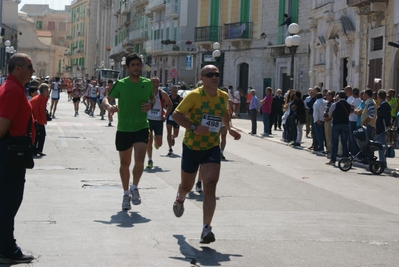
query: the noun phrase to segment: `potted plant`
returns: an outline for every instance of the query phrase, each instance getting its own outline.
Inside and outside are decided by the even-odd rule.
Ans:
[[[110,51],[112,49],[110,48],[112,47],[108,46],[106,47],[106,51]]]
[[[180,49],[180,47],[176,45],[173,45],[172,50],[175,51],[179,51]]]
[[[187,40],[186,43],[187,45],[191,45],[192,43],[192,41]]]

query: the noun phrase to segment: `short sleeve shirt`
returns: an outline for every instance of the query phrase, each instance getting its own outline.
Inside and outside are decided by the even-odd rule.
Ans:
[[[121,132],[135,132],[150,127],[147,119],[147,113],[142,111],[141,108],[142,103],[148,103],[149,100],[154,97],[153,86],[151,80],[140,76],[140,81],[136,83],[132,82],[128,76],[116,82],[109,93],[110,97],[118,99],[118,106],[119,110],[118,115],[118,123],[117,130]]]
[[[213,97],[208,95],[202,87],[199,87],[188,94],[176,108],[177,112],[187,115],[187,119],[195,125],[200,125],[205,122],[215,125],[222,122],[222,118],[227,111],[228,94],[221,90],[217,90],[217,95]],[[189,148],[193,150],[207,150],[219,145],[220,131],[210,131],[206,134],[202,135],[196,135],[192,130],[187,129],[184,136],[183,143]]]

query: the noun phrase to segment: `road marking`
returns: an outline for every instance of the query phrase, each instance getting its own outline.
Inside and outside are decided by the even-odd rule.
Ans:
[[[63,137],[59,139],[61,139],[62,148],[63,147],[68,147],[66,140],[64,137],[65,137],[64,133],[61,127],[57,125],[57,128],[60,133],[60,137]]]

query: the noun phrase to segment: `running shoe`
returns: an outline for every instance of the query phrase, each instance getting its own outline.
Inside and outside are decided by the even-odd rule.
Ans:
[[[221,160],[226,160],[226,159],[223,154],[222,152],[221,154]]]
[[[173,150],[171,149],[169,149],[169,153],[166,155],[170,156],[173,156]]]
[[[149,160],[147,166],[145,167],[149,169],[153,168],[153,161],[151,160]]]
[[[0,254],[0,264],[7,264],[7,266],[10,264],[31,263],[34,259],[35,258],[31,255],[26,255],[21,252],[16,254],[19,254],[10,258],[4,255]]]
[[[208,244],[215,241],[215,237],[213,233],[212,232],[212,227],[208,225],[206,225],[202,232],[201,236],[200,243],[204,244]]]
[[[184,201],[180,201],[177,197],[173,205],[173,210],[176,217],[181,217],[183,215],[184,211]]]
[[[201,193],[203,192],[202,187],[202,182],[198,182],[197,181],[196,186],[195,188],[196,192]]]
[[[130,210],[131,208],[131,203],[130,205],[131,197],[130,195],[124,195],[123,198],[122,206],[122,210]]]
[[[131,200],[133,205],[139,205],[141,204],[141,200],[139,192],[137,188],[136,189],[130,190],[132,195],[132,199]]]
[[[109,122],[108,125],[110,128],[112,126],[111,122]]]

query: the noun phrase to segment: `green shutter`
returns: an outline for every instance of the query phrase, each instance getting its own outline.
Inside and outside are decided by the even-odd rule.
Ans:
[[[250,14],[250,4],[251,0],[241,0],[240,7],[240,22],[249,22]]]
[[[285,12],[285,0],[280,0],[279,3],[279,25],[283,23],[284,21],[284,16],[283,16]],[[285,35],[286,27],[279,27],[278,30],[278,44],[284,44],[285,40]]]
[[[219,27],[218,29],[219,23],[219,17],[220,1],[218,0],[211,0],[210,13],[210,41],[219,41]]]
[[[291,11],[292,21],[296,23],[298,22],[298,10],[299,0],[292,0],[292,9]]]
[[[173,35],[173,40],[177,40],[177,27],[174,28],[174,34],[173,32],[174,37]]]

